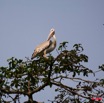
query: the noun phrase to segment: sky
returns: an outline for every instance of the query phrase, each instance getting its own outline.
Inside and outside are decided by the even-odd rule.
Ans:
[[[57,41],[57,46],[58,48],[60,42],[67,41],[69,42],[68,47],[69,50],[72,49],[73,45],[77,43],[81,43],[84,48],[84,52],[89,58],[89,62],[85,65],[94,70],[95,70],[99,67],[98,66],[104,63],[104,24],[104,0],[0,0],[0,66],[4,66],[7,65],[7,59],[13,57],[15,57],[19,59],[25,59],[25,57],[27,57],[31,58],[31,56],[36,46],[40,43],[46,40],[48,35],[51,28],[54,28],[55,30]],[[47,99],[52,99],[54,93],[52,89],[51,91],[48,87],[47,90],[43,91],[35,96],[34,98],[38,100],[44,101],[47,103]],[[54,56],[58,55],[55,49],[52,53],[53,57]],[[104,75],[100,75],[101,78]],[[48,98],[47,96],[48,93]]]

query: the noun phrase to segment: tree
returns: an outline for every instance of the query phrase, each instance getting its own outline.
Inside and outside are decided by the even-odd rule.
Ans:
[[[94,97],[99,97],[103,98],[104,96],[104,78],[100,79],[96,78],[96,73],[104,71],[104,64],[100,66],[96,72],[84,66],[84,62],[88,62],[88,58],[89,57],[84,54],[83,55],[83,50],[84,50],[81,44],[76,44],[74,45],[72,50],[67,50],[67,43],[69,42],[62,42],[64,43],[60,43],[59,47],[57,50],[57,57],[54,58],[51,54],[49,55],[48,59],[41,57],[37,57],[32,61],[27,58],[27,60],[25,61],[13,57],[7,60],[8,62],[8,67],[0,67],[0,102],[3,103],[8,103],[10,102],[5,99],[6,97],[10,98],[9,100],[14,102],[18,101],[18,103],[20,103],[20,97],[21,95],[28,96],[28,101],[25,101],[25,103],[40,103],[38,102],[34,101],[32,95],[44,89],[45,87],[50,86],[51,89],[54,84],[56,87],[55,92],[58,92],[57,96],[55,96],[54,100],[49,100],[49,102],[54,103],[90,103],[95,101]],[[89,77],[89,75],[92,75],[97,79],[93,80],[84,79],[84,77]],[[66,84],[63,82],[65,81],[69,82]],[[68,85],[74,83],[73,86]],[[14,94],[13,96],[11,95]]]

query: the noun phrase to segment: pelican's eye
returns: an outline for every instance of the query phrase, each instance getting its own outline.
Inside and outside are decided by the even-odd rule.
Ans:
[[[53,27],[51,30],[52,31],[54,31]]]

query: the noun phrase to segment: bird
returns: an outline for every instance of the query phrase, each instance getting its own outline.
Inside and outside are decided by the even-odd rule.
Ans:
[[[46,41],[45,41],[36,47],[31,57],[31,59],[33,59],[38,56],[42,56],[46,58],[48,57],[45,55],[51,52],[55,49],[56,45],[56,38],[55,33],[55,29],[52,28],[50,31],[50,32]]]

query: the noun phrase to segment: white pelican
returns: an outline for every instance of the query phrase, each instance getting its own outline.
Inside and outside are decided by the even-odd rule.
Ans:
[[[56,42],[55,31],[54,29],[51,29],[48,37],[47,40],[36,47],[33,54],[32,55],[31,59],[33,59],[37,56],[40,55],[46,58],[47,58],[46,55],[48,53],[49,53],[54,50],[56,46]],[[54,40],[51,40],[52,39]]]

